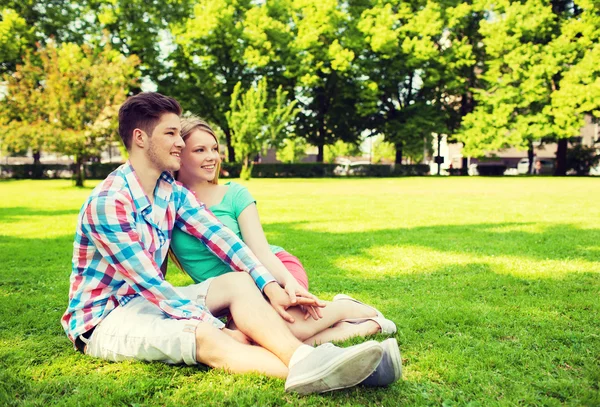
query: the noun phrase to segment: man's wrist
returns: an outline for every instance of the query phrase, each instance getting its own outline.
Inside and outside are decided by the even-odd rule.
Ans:
[[[268,282],[263,288],[263,293],[268,297],[276,291],[278,290],[276,289],[281,289],[281,287],[277,281],[270,281],[272,282]]]

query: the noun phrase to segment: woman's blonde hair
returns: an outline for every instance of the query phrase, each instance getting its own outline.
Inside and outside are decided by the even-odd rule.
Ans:
[[[218,152],[220,157],[220,146],[218,138],[214,131],[208,123],[197,116],[193,115],[187,115],[182,118],[181,123],[182,126],[181,135],[184,141],[191,135],[191,133],[197,130],[203,131],[213,136],[217,145]],[[216,165],[215,178],[209,182],[214,184],[218,184],[218,180],[220,172],[221,166],[221,160],[219,160]],[[177,178],[178,172],[175,173],[175,178]]]
[[[182,129],[181,132],[181,136],[184,141],[196,130],[198,130],[206,132],[213,136],[217,145],[218,151],[220,157],[220,146],[218,138],[209,124],[205,121],[194,115],[186,115],[181,120]],[[171,247],[170,247],[168,251],[169,258],[172,260],[179,269],[187,273],[177,258]],[[216,165],[215,178],[209,182],[217,185],[221,166],[221,160],[219,160]],[[176,180],[178,177],[178,171],[177,170],[174,175]],[[163,273],[166,273],[166,267]]]

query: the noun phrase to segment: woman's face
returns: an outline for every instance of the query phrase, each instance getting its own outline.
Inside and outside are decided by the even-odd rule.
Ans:
[[[220,161],[220,157],[218,149],[218,144],[213,136],[209,133],[199,129],[195,129],[185,141],[185,146],[181,154],[181,166],[179,172],[179,178],[194,182],[203,181],[209,182],[215,178],[217,165]]]

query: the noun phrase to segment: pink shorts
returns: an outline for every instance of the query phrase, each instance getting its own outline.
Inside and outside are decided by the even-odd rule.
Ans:
[[[308,280],[307,275],[303,267],[298,258],[285,251],[282,251],[275,254],[284,265],[287,269],[298,282],[301,285],[308,290]]]

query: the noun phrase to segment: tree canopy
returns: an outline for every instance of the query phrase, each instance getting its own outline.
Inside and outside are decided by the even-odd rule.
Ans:
[[[512,146],[532,152],[533,142],[559,142],[558,172],[566,170],[566,142],[579,133],[585,114],[600,116],[600,2],[596,0],[569,1],[557,0],[489,1],[423,0],[274,0],[270,1],[236,0],[133,0],[35,1],[0,1],[0,73],[6,73],[8,87],[33,101],[21,111],[41,129],[55,117],[34,99],[47,72],[39,49],[65,49],[62,59],[77,58],[78,52],[96,58],[108,46],[113,54],[133,64],[135,73],[127,68],[123,76],[141,78],[140,82],[114,81],[125,93],[139,91],[144,83],[178,99],[186,110],[204,117],[223,131],[230,161],[245,161],[258,144],[276,141],[290,149],[292,161],[303,144],[317,146],[319,162],[325,158],[326,147],[341,143],[359,144],[365,137],[378,135],[394,147],[396,163],[421,156],[432,144],[432,134],[444,134],[464,144],[464,154],[477,157]],[[258,129],[270,128],[271,134],[251,140],[242,134],[251,124]],[[250,113],[250,94],[261,87],[262,110]],[[278,107],[292,108],[291,122],[277,127]],[[52,148],[41,133],[30,138],[27,147]],[[8,108],[1,110],[0,123],[13,122],[17,110]],[[83,105],[96,106],[97,101],[81,101],[74,90],[61,89]],[[65,128],[83,128],[61,113]],[[97,97],[95,92],[86,92],[84,98]]]

